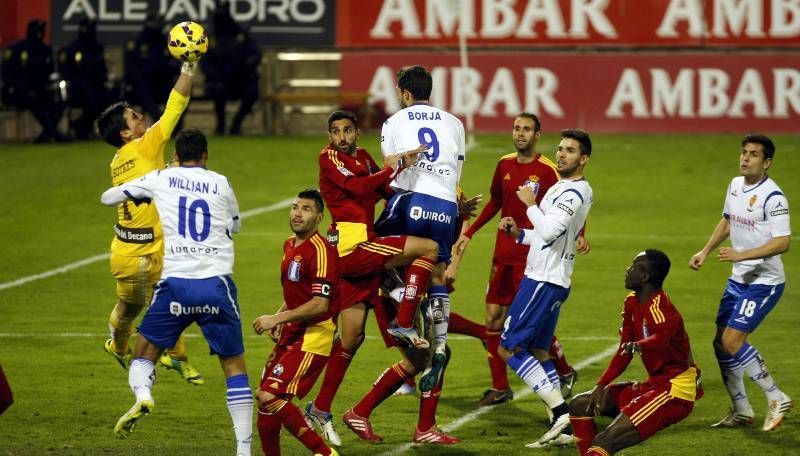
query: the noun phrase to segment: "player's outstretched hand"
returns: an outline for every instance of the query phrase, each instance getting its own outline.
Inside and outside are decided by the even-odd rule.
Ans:
[[[699,270],[703,264],[705,260],[707,255],[704,251],[700,251],[691,257],[689,264],[689,267],[694,270]]]
[[[587,414],[595,416],[600,416],[601,412],[600,407],[603,396],[605,391],[605,387],[601,385],[597,385],[590,391],[589,399],[586,410]]]
[[[262,315],[254,320],[252,325],[256,333],[260,335],[264,333],[265,331],[269,331],[276,327],[278,324],[275,318],[275,315]]]
[[[528,207],[532,206],[536,204],[536,198],[537,194],[535,190],[532,186],[527,185],[523,185],[518,187],[518,189],[516,193],[521,202],[522,202]]]
[[[576,252],[579,254],[584,255],[589,253],[591,249],[588,240],[584,236],[580,235],[579,236],[576,241]]]
[[[417,161],[420,154],[429,148],[429,145],[424,143],[419,145],[416,149],[411,150],[386,156],[384,159],[384,167],[395,169],[396,174],[408,167],[413,166]]]
[[[515,221],[512,217],[504,217],[500,219],[498,229],[504,231],[509,234],[515,237],[519,236],[521,232],[517,225]]]
[[[468,199],[463,197],[463,195],[459,197],[458,202],[458,209],[459,215],[462,219],[466,219],[474,217],[476,212],[479,205],[482,201],[482,195],[480,194]]]
[[[197,67],[197,62],[189,62],[187,61],[182,63],[181,69],[181,73],[193,77],[195,73],[195,71]]]

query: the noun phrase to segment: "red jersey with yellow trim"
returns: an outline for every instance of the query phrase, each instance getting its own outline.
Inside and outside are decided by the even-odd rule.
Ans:
[[[328,312],[308,320],[285,323],[278,343],[288,349],[303,347],[302,350],[327,355],[330,351],[334,325],[332,319],[338,312],[338,302],[336,289],[338,256],[335,248],[328,243],[318,232],[308,239],[295,246],[296,237],[292,236],[284,243],[281,267],[281,279],[284,301],[288,309],[294,309],[311,300],[313,296],[327,297],[330,301]],[[330,340],[311,341],[314,335],[321,335],[327,340],[329,331]],[[306,348],[310,341],[314,345],[310,350]]]
[[[641,347],[641,358],[648,375],[648,381],[661,384],[672,383],[672,395],[692,402],[702,394],[696,387],[699,374],[692,357],[689,336],[685,329],[683,319],[664,290],[660,290],[641,305],[635,293],[630,293],[625,300],[622,316],[622,326],[620,330],[620,342],[638,342]],[[624,354],[620,348],[612,359],[597,384],[607,385],[623,372],[632,359],[631,354]]]
[[[388,185],[392,177],[393,169],[379,167],[367,151],[359,147],[352,156],[339,151],[329,144],[319,155],[319,183],[320,191],[339,232],[339,238],[337,246],[340,256],[348,255],[357,244],[375,238],[374,226],[375,204],[387,194]]]
[[[501,217],[512,217],[521,229],[532,229],[533,226],[526,214],[527,207],[520,201],[516,194],[518,187],[529,182],[537,182],[539,186],[537,197],[538,204],[549,188],[557,182],[559,177],[554,163],[538,153],[530,163],[520,163],[517,159],[518,153],[513,153],[501,157],[496,167],[490,190],[490,198],[475,220],[464,234],[470,238],[500,211]],[[525,266],[529,246],[517,243],[514,237],[497,230],[493,259],[494,263]]]

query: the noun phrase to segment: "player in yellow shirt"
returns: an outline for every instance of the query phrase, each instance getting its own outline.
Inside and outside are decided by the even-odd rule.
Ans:
[[[155,206],[149,201],[128,201],[118,205],[118,221],[114,228],[116,235],[111,244],[111,271],[116,280],[117,301],[109,319],[110,338],[105,343],[105,350],[117,360],[123,368],[127,369],[131,361],[131,352],[128,344],[135,318],[150,302],[154,288],[161,276],[163,255],[163,237],[161,224]],[[183,63],[180,75],[169,96],[164,112],[159,120],[148,128],[144,115],[128,107],[127,102],[118,102],[108,107],[97,119],[97,125],[102,139],[118,149],[110,165],[112,184],[117,186],[141,177],[154,170],[165,168],[164,149],[189,101],[193,75],[196,63]],[[182,335],[174,348],[161,356],[160,363],[166,367],[177,371],[184,379],[193,384],[202,384],[204,380],[200,373],[189,364]]]

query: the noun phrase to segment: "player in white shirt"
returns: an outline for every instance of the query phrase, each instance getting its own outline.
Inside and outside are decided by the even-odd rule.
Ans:
[[[101,203],[113,206],[127,199],[135,202],[148,199],[154,200],[163,228],[165,244],[164,266],[161,280],[156,287],[153,300],[142,321],[129,373],[129,384],[136,397],[135,405],[117,421],[114,432],[123,437],[129,435],[140,418],[150,413],[155,406],[151,391],[155,378],[154,362],[164,350],[173,346],[184,329],[194,322],[200,326],[212,352],[218,355],[227,381],[227,405],[233,421],[237,444],[237,455],[249,455],[252,432],[252,393],[249,386],[243,355],[244,351],[236,287],[232,279],[234,255],[232,234],[240,231],[239,209],[235,195],[226,177],[205,168],[208,153],[206,137],[197,129],[188,129],[180,132],[176,140],[176,155],[180,166],[152,172],[138,179],[107,190],[101,197]]]
[[[534,226],[532,230],[520,230],[513,218],[505,217],[500,220],[499,228],[518,238],[518,242],[530,245],[524,277],[509,309],[501,336],[499,354],[524,382],[536,392],[549,408],[553,416],[550,428],[534,445],[546,445],[557,439],[572,439],[560,433],[569,425],[569,410],[560,392],[560,383],[555,369],[546,369],[542,364],[549,359],[549,349],[561,307],[569,295],[576,250],[576,242],[593,202],[593,191],[583,176],[583,171],[590,158],[592,149],[590,136],[584,130],[563,130],[556,155],[557,170],[561,180],[548,189],[540,205],[536,204],[537,184],[521,186],[516,195],[528,206],[526,214]]]
[[[744,373],[761,387],[768,400],[768,409],[762,429],[768,431],[775,429],[782,421],[786,412],[792,407],[792,400],[777,387],[757,349],[747,342],[748,335],[753,332],[777,303],[784,290],[785,276],[780,254],[789,250],[791,235],[788,199],[767,173],[773,162],[775,151],[774,143],[765,135],[749,134],[743,138],[739,163],[741,176],[735,177],[727,188],[722,217],[703,249],[694,255],[689,262],[690,268],[697,270],[702,266],[708,255],[730,236],[731,246],[719,248],[718,261],[733,262],[732,274],[721,299],[716,320],[717,330],[714,342],[714,348],[726,387],[733,403],[730,413],[712,427],[728,427],[751,425],[754,421],[754,412],[747,398],[743,380]]]
[[[397,325],[387,330],[391,335],[414,346],[424,348],[426,344],[419,344],[420,337],[414,328],[413,322],[423,291],[427,288],[429,308],[428,314],[432,316],[434,337],[433,344],[434,354],[430,367],[420,379],[420,390],[425,391],[432,389],[438,381],[446,363],[446,337],[450,303],[444,276],[445,270],[450,261],[458,214],[457,193],[463,163],[465,159],[465,134],[462,122],[450,113],[429,105],[428,101],[432,90],[432,76],[423,66],[408,66],[398,71],[397,94],[403,108],[385,121],[381,133],[381,147],[384,157],[416,148],[423,143],[429,146],[413,165],[409,166],[392,181],[391,186],[396,193],[374,226],[379,235],[411,235],[432,239],[439,244],[439,252],[436,263],[427,270],[420,267],[407,273],[407,281],[397,318]]]

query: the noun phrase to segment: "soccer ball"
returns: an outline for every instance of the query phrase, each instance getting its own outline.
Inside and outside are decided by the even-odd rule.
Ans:
[[[206,52],[208,48],[208,38],[205,30],[200,24],[190,21],[186,21],[176,25],[170,30],[168,38],[168,49],[171,55],[178,60],[192,62],[198,61]]]

